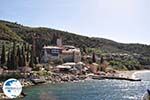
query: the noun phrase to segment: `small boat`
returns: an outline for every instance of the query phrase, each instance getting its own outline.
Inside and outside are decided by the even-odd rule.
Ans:
[[[147,90],[144,94],[141,100],[150,100],[150,90],[148,88]]]

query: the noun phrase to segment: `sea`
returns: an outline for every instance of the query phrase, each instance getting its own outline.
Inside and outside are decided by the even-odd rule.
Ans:
[[[150,71],[142,71],[137,73],[133,75],[137,78],[141,78],[143,80],[141,81],[133,82],[129,81],[115,80],[90,80],[82,81],[74,83],[67,83],[51,84],[47,84],[39,85],[31,87],[25,88],[22,90],[28,95],[22,100],[141,100],[141,99],[143,95],[146,91],[148,89],[150,89]]]

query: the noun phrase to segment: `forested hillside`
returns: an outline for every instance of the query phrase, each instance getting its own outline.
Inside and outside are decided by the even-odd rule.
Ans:
[[[92,38],[85,36],[78,35],[74,33],[67,32],[53,29],[49,28],[39,27],[36,28],[24,26],[23,25],[12,22],[4,21],[0,20],[0,38],[1,40],[18,41],[23,41],[31,44],[32,42],[32,38],[33,34],[36,34],[37,40],[38,40],[37,45],[41,45],[37,47],[39,47],[39,50],[44,44],[50,45],[55,44],[54,41],[57,37],[61,37],[63,41],[63,44],[71,45],[75,45],[76,47],[83,48],[95,48],[100,50],[104,53],[122,53],[135,54],[139,54],[142,58],[143,56],[142,60],[143,60],[150,64],[150,47],[149,45],[139,44],[126,44],[120,43],[110,40],[102,38],[96,38],[92,37]]]

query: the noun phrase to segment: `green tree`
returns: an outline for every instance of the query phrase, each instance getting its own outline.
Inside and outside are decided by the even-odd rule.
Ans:
[[[23,65],[22,62],[23,64],[22,60],[23,62],[22,57],[20,47],[18,45],[17,52],[17,66],[20,67]]]
[[[100,62],[100,64],[103,64],[104,63],[104,59],[102,55]]]
[[[1,63],[3,66],[6,62],[6,56],[5,45],[2,46],[2,48],[1,59]]]
[[[30,49],[30,45],[28,45],[26,58],[26,61],[29,62],[29,61],[30,57],[29,59]]]
[[[87,51],[85,45],[83,48],[83,51],[86,55]]]
[[[13,45],[13,49],[11,53],[11,62],[12,68],[11,66],[12,70],[18,69],[17,68],[17,64],[16,57],[16,43],[14,41]]]
[[[34,61],[33,50],[31,50],[31,51],[30,55],[31,54],[30,58],[29,67],[33,68],[34,66]]]
[[[24,48],[26,52],[27,50],[27,45],[28,44],[24,43]]]
[[[12,69],[11,66],[12,68],[11,64],[10,55],[10,50],[7,55],[7,67],[8,69]]]
[[[21,53],[22,57],[22,66],[26,66],[26,62],[25,53],[24,46],[22,46],[22,55]]]
[[[56,40],[57,41],[58,36],[55,32],[52,37],[51,43],[52,45],[56,45],[57,44]]]
[[[93,51],[92,58],[93,63],[97,62],[96,61],[96,56],[94,52]]]

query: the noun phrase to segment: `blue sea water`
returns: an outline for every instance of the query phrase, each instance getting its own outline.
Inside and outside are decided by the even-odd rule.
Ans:
[[[27,95],[24,99],[25,100],[141,100],[142,95],[143,95],[146,90],[146,89],[150,88],[150,72],[143,72],[145,73],[140,73],[135,76],[142,79],[142,81],[140,82],[121,81],[119,80],[91,80],[83,81],[75,83],[71,83],[55,84],[51,84],[35,86],[27,88],[24,89],[24,92],[28,94]]]

